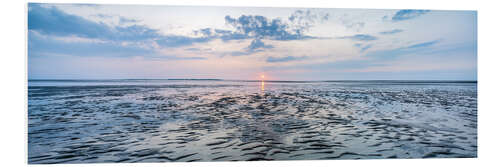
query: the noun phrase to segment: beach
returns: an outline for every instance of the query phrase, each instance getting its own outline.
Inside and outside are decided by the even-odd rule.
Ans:
[[[272,160],[319,160],[352,159],[419,158],[477,158],[477,83],[473,81],[248,81],[226,80],[29,80],[28,85],[28,164],[71,163],[154,162],[235,161]]]

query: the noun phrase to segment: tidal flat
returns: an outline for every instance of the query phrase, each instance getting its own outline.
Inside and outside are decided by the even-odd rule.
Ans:
[[[59,81],[28,81],[28,164],[78,163],[111,163],[221,161],[359,159],[414,158],[477,158],[477,82],[417,81],[348,81],[298,82],[199,80],[161,80]]]

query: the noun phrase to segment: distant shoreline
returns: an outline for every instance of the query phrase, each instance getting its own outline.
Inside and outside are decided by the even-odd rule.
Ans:
[[[477,80],[263,80],[263,81],[267,82],[276,83],[313,83],[330,82],[334,83],[336,82],[340,83],[345,82],[349,82],[372,83],[477,83]],[[222,81],[243,82],[261,82],[262,80],[245,80],[223,79],[186,79],[173,78],[169,79],[28,79],[28,82],[112,82],[135,81]]]

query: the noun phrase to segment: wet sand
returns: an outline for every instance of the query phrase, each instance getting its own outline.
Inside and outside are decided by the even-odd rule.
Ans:
[[[293,83],[265,83],[265,87],[258,82],[194,81],[160,84],[48,86],[28,86],[28,163],[33,164],[72,163],[157,162],[288,160],[357,159],[414,158],[468,158],[477,156],[477,83],[405,83],[349,82]]]

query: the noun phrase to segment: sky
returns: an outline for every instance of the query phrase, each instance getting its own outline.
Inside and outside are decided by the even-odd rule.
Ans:
[[[197,6],[122,5],[64,4],[29,3],[27,15],[27,41],[28,79],[128,79],[203,78],[255,80],[264,75],[266,80],[477,80],[477,11],[426,10],[420,9],[385,10],[379,9],[293,8],[233,7]]]

